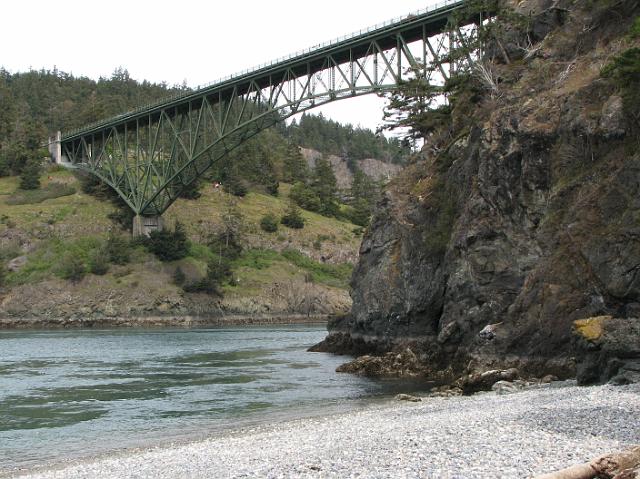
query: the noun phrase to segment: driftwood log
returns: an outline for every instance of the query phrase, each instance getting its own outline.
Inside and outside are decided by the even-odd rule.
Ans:
[[[570,467],[557,472],[537,476],[535,479],[640,479],[640,446],[636,446],[626,451],[619,453],[605,455],[595,459],[588,463]]]

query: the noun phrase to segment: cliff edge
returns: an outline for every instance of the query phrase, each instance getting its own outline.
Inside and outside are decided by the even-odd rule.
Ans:
[[[461,92],[452,104],[448,121],[428,137],[419,158],[391,183],[362,242],[359,260],[351,280],[353,304],[350,314],[332,321],[327,339],[315,349],[356,355],[411,349],[432,373],[456,375],[492,368],[518,368],[522,374],[575,376],[573,321],[607,314],[621,319],[640,316],[640,150],[638,146],[640,91],[640,25],[637,1],[538,1],[511,2],[509,11],[527,22],[505,23],[501,37],[492,45],[498,52],[489,64],[491,78]]]

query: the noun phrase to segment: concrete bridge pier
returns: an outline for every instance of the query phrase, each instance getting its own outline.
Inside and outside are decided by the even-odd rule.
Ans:
[[[152,231],[161,231],[164,226],[164,222],[162,216],[150,216],[136,215],[133,219],[133,237],[136,238],[144,236],[148,237]]]
[[[58,131],[55,136],[49,138],[48,148],[52,161],[56,164],[60,164],[64,162],[62,154],[61,145],[61,133],[62,132]]]

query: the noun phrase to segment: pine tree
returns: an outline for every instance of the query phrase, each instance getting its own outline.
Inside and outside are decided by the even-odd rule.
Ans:
[[[41,161],[34,159],[29,159],[23,168],[20,177],[20,189],[27,190],[32,190],[39,189],[41,186],[40,180],[41,168]]]
[[[293,229],[302,229],[305,223],[304,219],[301,214],[299,209],[294,201],[290,201],[287,209],[285,213],[281,219],[281,224]]]
[[[322,157],[316,163],[314,170],[312,185],[312,189],[320,200],[320,207],[319,212],[324,215],[329,216],[337,216],[339,213],[339,207],[336,200],[337,188],[337,182],[333,170],[329,161]]]
[[[360,170],[358,169],[354,174],[351,190],[351,199],[350,204],[353,210],[350,218],[353,223],[362,226],[367,226],[376,203],[380,195],[381,186],[374,181]]]
[[[306,181],[309,173],[307,164],[298,146],[290,143],[287,148],[286,155],[284,159],[283,170],[282,176],[284,181],[289,183],[302,182]]]

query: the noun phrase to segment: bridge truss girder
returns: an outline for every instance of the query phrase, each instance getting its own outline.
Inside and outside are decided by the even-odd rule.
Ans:
[[[181,191],[232,150],[260,132],[289,117],[333,101],[374,93],[381,94],[395,89],[402,83],[418,77],[437,87],[456,69],[464,67],[464,60],[448,64],[445,59],[451,47],[468,42],[476,31],[472,27],[433,34],[423,24],[421,37],[416,39],[415,30],[409,38],[399,31],[391,43],[387,36],[383,42],[375,38],[338,52],[329,51],[321,57],[293,64],[275,73],[250,78],[226,88],[208,88],[190,95],[183,101],[154,108],[130,118],[74,135],[62,143],[63,154],[74,166],[97,176],[115,190],[137,215],[161,215],[177,198]]]

